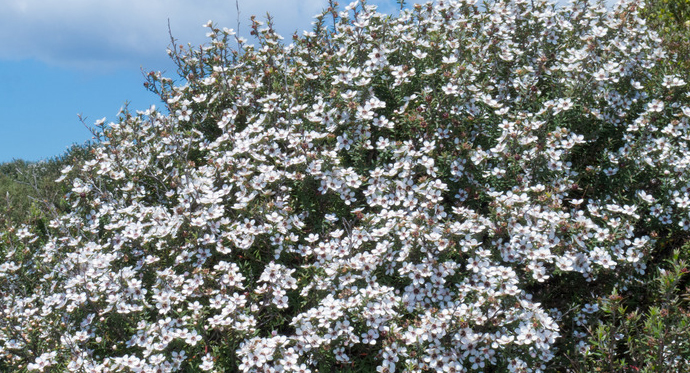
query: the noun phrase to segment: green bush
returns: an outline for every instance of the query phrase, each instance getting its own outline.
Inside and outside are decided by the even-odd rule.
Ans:
[[[70,164],[79,164],[86,158],[90,148],[89,144],[71,146],[62,156],[58,156],[39,162],[28,162],[21,160],[17,160],[0,164],[0,221],[2,227],[25,223],[31,225],[43,225],[43,218],[49,220],[58,214],[66,211],[64,196],[68,190],[61,185],[56,184],[55,180],[59,178],[64,167]]]
[[[651,0],[646,2],[646,6],[642,9],[642,15],[648,22],[650,27],[659,33],[662,38],[664,45],[673,57],[673,62],[667,62],[668,67],[672,69],[679,69],[687,74],[690,69],[690,60],[688,57],[690,54],[690,0]]]

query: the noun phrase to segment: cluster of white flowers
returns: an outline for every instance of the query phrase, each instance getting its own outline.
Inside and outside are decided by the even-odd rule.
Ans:
[[[417,371],[469,372],[501,367],[512,372],[541,372],[554,363],[558,341],[574,320],[583,324],[596,299],[583,299],[579,313],[565,320],[568,304],[550,303],[549,292],[562,278],[575,274],[591,285],[603,272],[624,284],[645,271],[647,258],[655,243],[654,229],[690,229],[690,114],[680,77],[652,73],[664,54],[656,37],[638,17],[636,1],[619,3],[613,10],[582,0],[561,8],[542,0],[498,0],[479,6],[476,0],[441,0],[386,17],[370,5],[353,3],[343,10],[331,9],[317,18],[315,28],[286,46],[271,28],[253,20],[259,43],[253,47],[230,31],[207,24],[211,42],[203,48],[171,49],[185,80],[181,85],[152,72],[148,84],[166,100],[168,115],[153,108],[136,114],[125,111],[116,123],[98,123],[103,133],[89,160],[65,169],[59,181],[71,184],[71,212],[52,220],[45,234],[27,227],[8,233],[0,252],[0,365],[43,372],[55,367],[74,372],[159,372],[236,369],[246,372],[312,372],[326,366],[343,368],[365,361],[379,372]]]

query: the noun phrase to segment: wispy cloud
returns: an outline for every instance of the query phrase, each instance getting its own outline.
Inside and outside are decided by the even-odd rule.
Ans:
[[[205,42],[205,30],[200,26],[210,19],[222,26],[235,28],[239,19],[241,35],[249,35],[249,17],[254,14],[263,19],[267,11],[274,16],[277,30],[287,36],[296,30],[308,29],[313,16],[327,6],[326,0],[239,0],[239,18],[234,0],[98,0],[5,0],[0,3],[0,59],[9,60],[34,59],[61,67],[85,69],[107,69],[130,65],[157,65],[167,60],[165,49],[169,43],[168,20],[174,37],[183,43],[199,44]]]

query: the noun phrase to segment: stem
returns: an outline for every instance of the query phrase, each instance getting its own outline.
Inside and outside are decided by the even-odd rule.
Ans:
[[[655,364],[657,369],[660,369],[663,365],[664,350],[666,346],[666,339],[669,333],[670,322],[663,322],[663,331],[661,335],[659,340],[659,344],[657,349],[656,364]],[[673,292],[678,283],[680,278],[676,272],[674,282],[669,285],[666,289],[660,312],[660,317],[667,317],[669,313],[669,304],[671,296]]]
[[[609,330],[609,342],[607,356],[608,354],[608,363],[609,371],[612,372],[614,371],[613,364],[614,355],[615,331],[614,329],[616,324],[616,312],[617,308],[614,304],[611,311],[612,313],[612,325]]]

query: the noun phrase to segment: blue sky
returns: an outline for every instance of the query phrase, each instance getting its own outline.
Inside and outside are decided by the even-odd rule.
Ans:
[[[236,0],[0,0],[0,128],[0,163],[18,159],[37,161],[62,154],[71,144],[87,142],[92,136],[77,118],[80,113],[89,125],[103,117],[113,121],[121,107],[128,101],[131,110],[147,109],[152,104],[159,105],[158,97],[144,90],[142,70],[167,71],[166,76],[175,78],[174,69],[165,52],[169,43],[168,20],[173,34],[179,43],[197,45],[205,42],[206,29],[201,26],[210,19],[220,26],[236,29],[239,20],[239,35],[249,37],[249,16],[254,14],[262,18],[268,12],[272,15],[278,31],[286,37],[296,30],[310,29],[313,16],[327,6],[327,0],[240,0],[238,17]],[[369,4],[378,5],[381,13],[395,12],[395,0],[368,0]],[[350,1],[341,1],[342,7]]]

